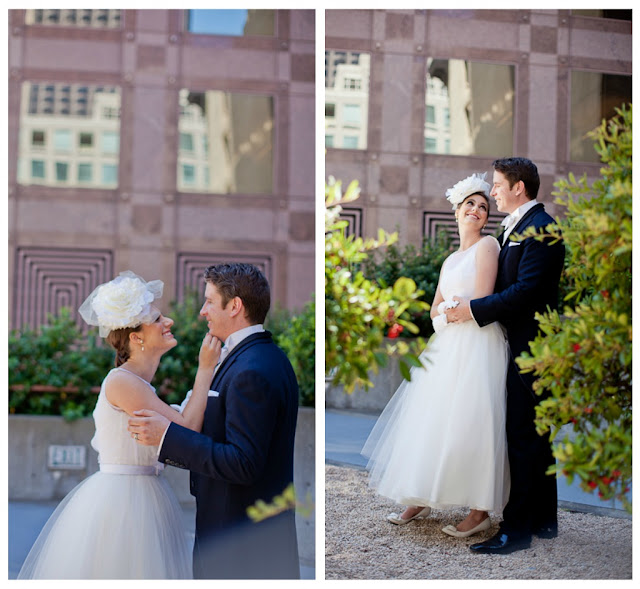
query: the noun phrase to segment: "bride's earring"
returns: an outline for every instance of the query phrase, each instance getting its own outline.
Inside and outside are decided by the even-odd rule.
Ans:
[[[144,352],[144,342],[143,340],[139,340],[139,342],[141,345],[141,351]]]

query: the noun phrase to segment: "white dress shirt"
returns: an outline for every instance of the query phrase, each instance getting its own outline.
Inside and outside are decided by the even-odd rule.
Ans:
[[[523,204],[504,219],[501,224],[505,229],[502,243],[505,244],[509,236],[515,226],[530,209],[537,204],[537,200],[533,199]]]

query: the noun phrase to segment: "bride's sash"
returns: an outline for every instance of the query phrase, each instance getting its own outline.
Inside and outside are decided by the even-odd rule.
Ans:
[[[100,471],[104,473],[126,475],[159,475],[164,468],[164,464],[158,462],[156,465],[138,465],[116,464],[110,464],[100,463]]]

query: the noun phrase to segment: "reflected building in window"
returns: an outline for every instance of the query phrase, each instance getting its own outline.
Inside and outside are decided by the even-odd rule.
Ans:
[[[121,95],[119,87],[63,83],[45,83],[23,82],[21,91],[20,132],[17,180],[22,185],[38,184],[52,186],[107,188],[117,188],[118,182]]]
[[[598,154],[595,150],[589,132],[598,127],[603,119],[609,119],[617,114],[615,109],[623,104],[629,104],[632,100],[632,76],[625,76],[585,71],[575,70],[571,72],[571,116],[570,139],[570,157],[572,161],[591,162],[595,163],[600,161]]]
[[[425,105],[425,152],[445,155],[478,156],[490,156],[497,152],[506,155],[513,155],[513,124],[514,66],[474,62],[456,59],[440,60],[429,58],[427,62]]]
[[[273,97],[218,91],[192,92],[183,88],[180,92],[180,101],[178,171],[178,190],[188,192],[204,192],[222,194],[238,193],[249,194],[272,193],[273,157]]]
[[[331,50],[325,52],[325,146],[344,149],[366,149],[367,145],[370,62],[370,54],[364,53]]]
[[[121,26],[121,11],[118,9],[30,9],[26,11],[25,20],[25,24],[30,25],[60,26],[67,27],[117,28]]]

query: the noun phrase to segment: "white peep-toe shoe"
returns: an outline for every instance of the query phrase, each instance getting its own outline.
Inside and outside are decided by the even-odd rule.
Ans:
[[[425,517],[429,515],[431,511],[431,507],[425,507],[419,512],[410,518],[406,519],[400,518],[401,514],[396,513],[392,513],[387,516],[387,520],[392,523],[398,525],[404,525],[415,519]]]
[[[473,528],[467,531],[463,532],[459,531],[456,527],[452,525],[448,525],[443,528],[442,531],[447,534],[454,537],[461,538],[465,538],[470,536],[476,533],[489,529],[491,524],[489,516],[479,524]]]

